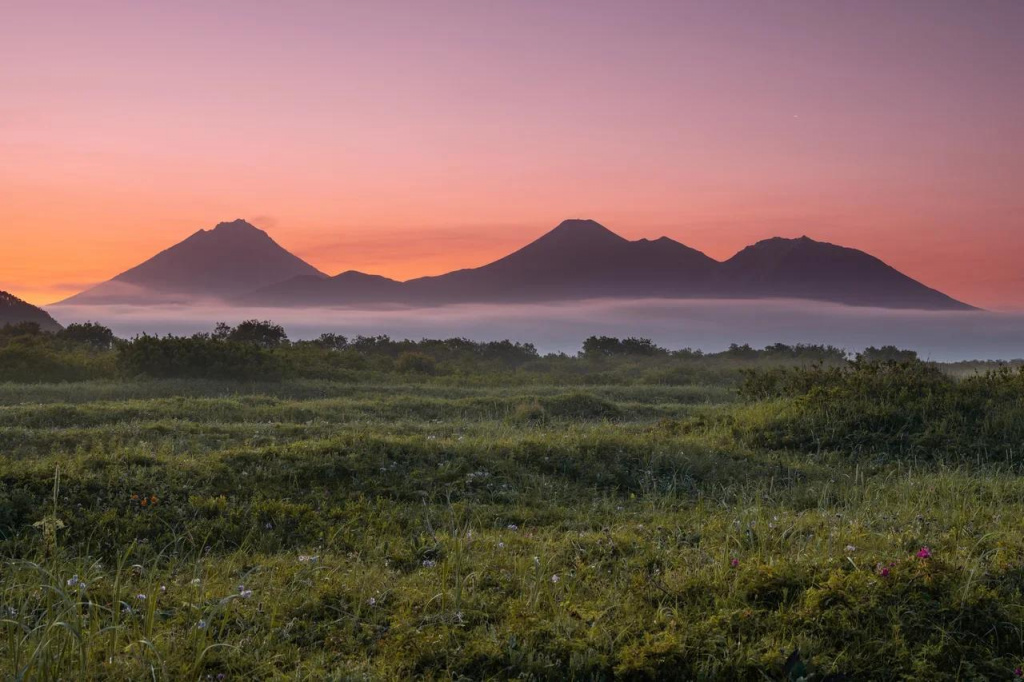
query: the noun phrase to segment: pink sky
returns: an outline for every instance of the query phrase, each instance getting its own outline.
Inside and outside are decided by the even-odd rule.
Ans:
[[[0,288],[42,304],[114,275],[201,228],[242,216],[268,230],[281,244],[329,273],[353,268],[402,278],[482,264],[538,236],[566,217],[591,217],[629,238],[669,236],[723,259],[757,238],[804,235],[861,248],[954,297],[991,308],[1024,309],[1024,196],[1024,1],[998,0],[970,3],[935,0],[709,2],[64,2],[15,3],[4,9],[0,36]]]

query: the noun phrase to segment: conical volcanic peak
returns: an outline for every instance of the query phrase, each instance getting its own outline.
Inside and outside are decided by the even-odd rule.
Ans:
[[[579,239],[612,239],[618,241],[626,241],[603,225],[591,219],[568,219],[563,221],[548,233],[547,236],[559,235]]]
[[[260,229],[243,219],[237,219],[233,221],[218,223],[215,227],[209,230],[200,230],[198,234],[204,234],[216,238],[227,239],[244,240],[251,239],[272,240],[267,232]]]
[[[199,299],[228,297],[252,291],[300,276],[324,276],[318,270],[281,247],[268,234],[242,219],[221,223],[209,230],[199,230],[186,239],[107,282],[62,302],[75,304],[94,303],[123,303],[144,304],[156,302],[187,302]]]
[[[249,230],[263,233],[264,232],[244,219],[239,218],[232,221],[227,221],[219,223],[210,231],[214,232],[219,231],[240,231],[238,232]]]
[[[244,305],[315,306],[372,304],[431,305],[575,300],[598,298],[790,298],[875,307],[939,310],[968,310],[972,308],[914,280],[865,252],[803,237],[766,239],[747,247],[723,263],[670,238],[628,240],[592,219],[567,219],[517,251],[480,267],[401,282],[357,271],[347,271],[330,278],[279,246],[267,233],[243,219],[220,223],[210,230],[199,230],[186,239],[105,283],[65,301],[69,303],[136,303],[229,301]]]

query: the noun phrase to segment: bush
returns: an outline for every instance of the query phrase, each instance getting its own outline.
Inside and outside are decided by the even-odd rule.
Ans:
[[[280,358],[268,350],[256,344],[222,340],[205,336],[181,337],[159,337],[143,335],[119,347],[117,362],[122,373],[129,376],[146,376],[156,378],[203,378],[257,380],[278,380],[282,378],[284,366]]]
[[[226,333],[226,340],[238,343],[253,344],[263,348],[276,348],[288,342],[288,338],[283,327],[270,321],[261,321],[252,319],[241,323]]]
[[[73,323],[55,334],[59,339],[95,350],[108,350],[113,347],[116,339],[111,329],[98,323],[91,322]]]
[[[400,355],[395,364],[395,369],[402,373],[434,374],[436,370],[436,363],[434,359],[429,356],[422,353],[410,352],[405,352]]]
[[[1019,443],[1024,442],[1024,371],[1000,370],[958,381],[934,366],[920,362],[896,363],[867,363],[858,361],[843,369],[801,368],[748,372],[741,392],[746,398],[778,400],[763,419],[739,420],[745,424],[742,435],[752,446],[810,450],[838,450],[855,455],[864,453],[921,458],[963,458],[993,460],[1020,459]]]
[[[621,416],[621,411],[618,406],[613,403],[588,393],[572,393],[544,398],[540,402],[546,414],[554,418],[587,420],[600,419],[613,419]]]

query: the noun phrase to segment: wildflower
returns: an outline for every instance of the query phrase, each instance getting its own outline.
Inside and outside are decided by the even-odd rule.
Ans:
[[[730,561],[730,566],[733,568],[738,568],[739,564],[740,563],[738,558],[733,557]]]
[[[77,587],[80,583],[79,576],[76,574],[66,581],[66,585],[69,587]]]
[[[845,551],[848,553],[852,553],[856,551],[856,547],[851,544],[846,546]]]
[[[432,568],[436,566],[436,561],[428,559],[424,559],[422,563],[422,566],[426,568]]]
[[[272,523],[268,521],[268,522],[265,523],[264,528],[267,530],[272,530],[274,527]]]
[[[505,543],[503,542],[499,542],[496,546],[500,549],[504,549],[505,547]]]
[[[511,531],[517,531],[519,527],[515,524],[508,524],[507,529]]]
[[[226,674],[224,673],[219,673],[216,678],[218,681],[222,681],[226,679]]]
[[[140,593],[136,595],[136,599],[140,601],[144,601],[147,599],[147,595],[142,593]]]
[[[206,629],[207,625],[207,621],[200,619],[196,624],[196,628],[199,629]]]
[[[197,578],[192,579],[190,584],[194,586],[196,586],[200,585],[201,581],[201,579],[197,577]]]
[[[371,597],[367,600],[367,604],[372,607],[376,605],[377,601],[376,601],[375,597]]]
[[[930,548],[927,546],[922,546],[920,550],[916,554],[917,558],[924,559],[931,559],[932,555]]]
[[[553,584],[557,584],[560,580],[560,578],[557,574],[553,574],[550,580]]]
[[[880,576],[884,578],[889,576],[890,572],[890,568],[881,563],[876,566],[876,573]]]
[[[251,597],[253,593],[251,589],[246,589],[244,585],[238,585],[239,592],[239,596],[244,599],[247,599]]]
[[[167,590],[166,585],[161,585],[160,589],[160,593],[165,594]]]
[[[1019,666],[1014,670],[1014,677],[1015,677],[1019,678],[1024,677],[1024,668],[1023,668]]]

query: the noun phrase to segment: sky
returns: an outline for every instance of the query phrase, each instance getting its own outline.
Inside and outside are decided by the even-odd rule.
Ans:
[[[845,3],[803,0],[420,2],[228,2],[6,2],[0,23],[0,287],[39,305],[49,303],[117,274],[191,234],[225,220],[245,217],[322,271],[362,270],[402,279],[484,264],[534,239],[567,218],[592,218],[628,238],[670,236],[721,260],[767,236],[807,236],[862,249],[951,296],[994,310],[1024,310],[1024,1],[860,0]]]

